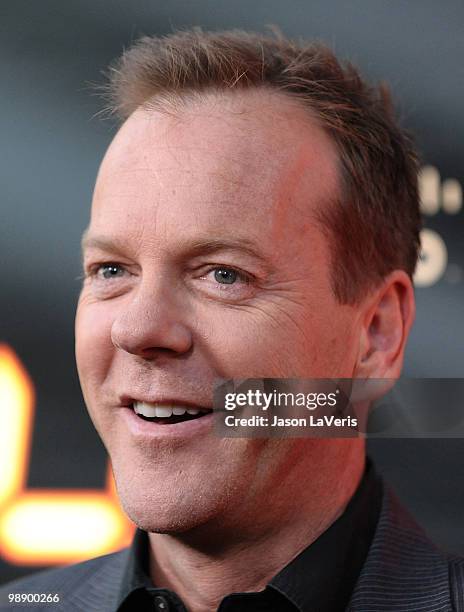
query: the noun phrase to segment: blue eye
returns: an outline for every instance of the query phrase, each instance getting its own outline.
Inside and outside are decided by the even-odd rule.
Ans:
[[[115,264],[104,264],[99,267],[98,271],[104,279],[109,279],[114,278],[119,276],[123,273],[123,269],[119,265]]]
[[[215,280],[219,283],[224,284],[233,284],[237,280],[238,274],[235,270],[226,268],[217,268],[214,273]]]

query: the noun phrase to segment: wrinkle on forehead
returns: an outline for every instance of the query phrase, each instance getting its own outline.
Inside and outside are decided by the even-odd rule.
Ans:
[[[334,194],[338,192],[338,159],[335,144],[297,100],[290,99],[283,94],[249,90],[233,94],[208,94],[201,100],[186,106],[177,114],[167,114],[152,110],[138,109],[124,124],[111,145],[102,165],[103,188],[97,183],[95,194],[97,200],[123,196],[130,203],[131,199],[140,197],[140,182],[144,183],[144,196],[153,205],[152,214],[157,216],[157,203],[171,201],[179,195],[191,209],[216,203],[230,214],[244,214],[243,204],[247,204],[246,223],[263,223],[263,215],[254,214],[253,209],[264,208],[266,228],[275,240],[280,240],[288,228],[288,216],[293,216],[301,229],[312,222],[310,213],[315,207],[334,200]]]

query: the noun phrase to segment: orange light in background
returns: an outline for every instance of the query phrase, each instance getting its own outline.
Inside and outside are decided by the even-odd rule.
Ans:
[[[0,537],[2,553],[11,563],[42,565],[45,559],[48,564],[69,563],[86,559],[118,549],[126,543],[125,526],[118,509],[111,498],[103,493],[92,493],[86,490],[61,493],[51,490],[38,493],[25,493],[3,512],[0,524]]]
[[[134,528],[122,511],[117,498],[112,474],[109,468],[106,489],[102,491],[87,489],[78,490],[24,489],[30,452],[34,404],[33,384],[24,367],[12,349],[5,345],[0,345],[0,555],[9,562],[18,565],[43,565],[72,563],[112,552],[127,545],[131,539]]]
[[[0,348],[0,508],[12,497],[18,494],[25,484],[26,467],[29,460],[34,401],[34,393],[32,381],[21,363],[12,349],[1,343]]]

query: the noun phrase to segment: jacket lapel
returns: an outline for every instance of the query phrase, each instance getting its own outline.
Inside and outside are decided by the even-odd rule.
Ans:
[[[104,562],[89,568],[89,572],[87,576],[80,576],[79,586],[73,589],[67,593],[64,599],[65,605],[65,612],[110,612],[115,612],[119,604],[118,600],[120,585],[127,560],[128,552],[127,548],[119,552],[108,555]]]
[[[347,612],[387,611],[392,612],[418,611],[425,612],[452,611],[449,581],[449,565],[446,557],[439,552],[407,511],[403,508],[395,494],[389,487],[385,486],[381,512],[375,535],[366,560],[351,598]]]

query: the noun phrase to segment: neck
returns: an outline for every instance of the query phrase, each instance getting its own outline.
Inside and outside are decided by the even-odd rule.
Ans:
[[[217,609],[222,599],[228,594],[234,592],[256,592],[262,590],[270,580],[275,575],[303,550],[313,542],[341,515],[360,482],[364,468],[364,449],[361,453],[358,446],[358,451],[345,458],[344,465],[332,466],[330,473],[321,473],[318,467],[306,466],[305,478],[296,470],[292,470],[294,479],[288,478],[278,484],[278,489],[255,503],[251,513],[242,503],[240,507],[240,523],[223,516],[216,524],[212,521],[186,533],[172,535],[168,534],[149,533],[150,545],[150,573],[155,586],[171,589],[182,599],[191,612],[210,612]],[[318,472],[311,483],[308,473],[312,477],[316,468]],[[262,503],[262,499],[266,499],[266,507]],[[246,516],[253,518],[248,523]]]

